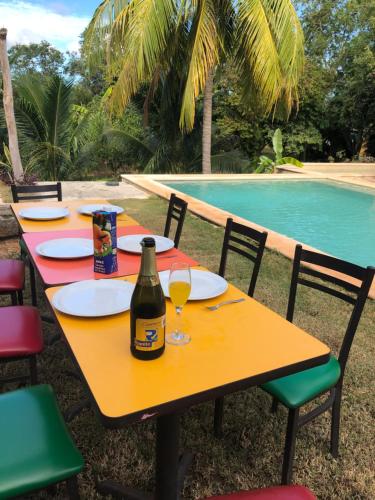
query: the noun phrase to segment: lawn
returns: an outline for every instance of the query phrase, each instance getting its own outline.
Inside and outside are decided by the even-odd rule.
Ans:
[[[214,439],[212,431],[213,404],[209,403],[193,407],[182,416],[182,447],[194,451],[194,461],[185,483],[184,499],[196,499],[218,493],[275,484],[279,482],[287,413],[281,406],[275,416],[270,413],[270,398],[259,389],[255,388],[234,394],[226,398],[223,439]],[[295,482],[309,486],[319,498],[366,499],[375,498],[374,436],[375,420],[375,387],[374,383],[375,335],[375,302],[368,301],[352,348],[345,379],[342,416],[340,459],[335,461],[329,453],[329,439],[330,421],[328,413],[302,428],[298,434],[294,475]],[[94,488],[94,477],[116,479],[131,486],[149,489],[153,488],[155,431],[153,422],[137,424],[118,431],[106,431],[99,423],[92,410],[85,410],[69,426],[86,462],[85,470],[78,479],[83,499],[100,498]],[[329,344],[335,353],[339,347],[351,307],[312,290],[300,290],[297,301],[295,322],[307,331]],[[79,382],[63,373],[73,366],[64,344],[58,341],[39,357],[40,381],[53,384],[62,410],[86,396]],[[286,311],[291,268],[291,261],[274,252],[266,250],[255,294],[256,299],[284,316]],[[213,271],[217,272],[224,230],[188,214],[179,248]],[[128,214],[153,231],[160,233],[163,228],[167,206],[165,201],[155,198],[144,200],[113,200],[117,204],[122,205]],[[249,263],[238,256],[228,259],[228,279],[244,290],[248,289]],[[53,325],[44,324],[45,335],[50,337],[56,329]],[[65,491],[61,487],[58,498],[65,498]]]

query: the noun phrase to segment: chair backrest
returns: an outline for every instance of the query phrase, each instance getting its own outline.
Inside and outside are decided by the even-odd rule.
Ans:
[[[219,273],[223,278],[225,274],[228,252],[229,250],[239,254],[253,262],[253,266],[248,293],[249,296],[253,296],[263,255],[268,233],[258,231],[252,228],[236,222],[234,222],[232,218],[228,218],[227,220],[223,243],[219,271]]]
[[[57,182],[56,184],[40,185],[18,185],[12,184],[11,187],[14,204],[15,203],[26,201],[36,201],[46,199],[56,198],[58,201],[62,201],[62,194],[61,183]]]
[[[184,222],[188,204],[182,199],[178,197],[173,193],[172,193],[170,198],[166,221],[164,233],[164,237],[169,237],[169,232],[170,234],[172,220],[177,220],[177,225],[174,240],[175,248],[178,248]]]
[[[375,267],[369,267],[365,268],[337,258],[309,250],[303,249],[301,245],[297,245],[295,251],[287,314],[287,320],[293,322],[297,285],[300,284],[315,289],[333,296],[354,305],[340,350],[339,357],[339,361],[343,375],[352,343],[371,287],[375,272]],[[344,275],[343,278],[334,277],[323,271],[314,269],[304,266],[304,263],[315,265]],[[357,285],[345,280],[345,276],[358,280],[359,284]],[[340,287],[343,291],[329,285]],[[315,278],[320,281],[315,281],[310,278]]]

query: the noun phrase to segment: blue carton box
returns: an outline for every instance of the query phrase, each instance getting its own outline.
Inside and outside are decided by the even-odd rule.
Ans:
[[[118,271],[117,252],[117,239],[116,212],[98,211],[93,212],[93,231],[94,253],[94,273],[111,274]]]

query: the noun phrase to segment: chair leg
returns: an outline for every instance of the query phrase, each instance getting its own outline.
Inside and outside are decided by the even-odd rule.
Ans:
[[[222,437],[222,426],[223,422],[224,404],[224,398],[219,398],[215,400],[214,417],[214,433],[215,437],[219,438]]]
[[[57,486],[58,485],[54,484],[49,486],[46,488],[46,492],[49,493],[47,494],[53,497],[56,497],[57,493]]]
[[[285,485],[290,484],[292,480],[293,463],[294,459],[296,437],[298,428],[299,408],[295,409],[289,409],[287,428],[286,435],[284,453],[283,463],[282,470],[282,484]]]
[[[18,302],[19,305],[23,305],[23,295],[22,290],[21,290],[17,292]]]
[[[35,271],[32,263],[29,259],[29,266],[30,286],[31,290],[32,304],[33,306],[37,306],[37,295],[36,288]]]
[[[335,389],[335,397],[334,402],[332,407],[331,428],[331,443],[330,450],[333,457],[336,458],[338,457],[339,441],[340,419],[341,406],[342,390],[342,383],[338,384]]]
[[[38,379],[37,364],[37,360],[36,355],[34,355],[29,358],[30,368],[30,380],[32,385],[34,385],[38,384]]]
[[[77,478],[76,476],[73,477],[68,479],[66,482],[68,494],[70,500],[78,500],[80,499],[78,483]]]
[[[279,402],[277,399],[278,398],[273,397],[272,402],[271,409],[271,413],[276,413],[277,411],[278,406]]]
[[[11,295],[11,300],[12,306],[16,306],[17,304],[17,293],[15,292],[13,292],[9,295]]]

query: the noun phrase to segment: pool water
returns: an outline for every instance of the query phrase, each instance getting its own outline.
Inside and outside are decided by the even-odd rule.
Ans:
[[[345,186],[339,183],[320,181],[285,181],[272,180],[268,181],[213,181],[169,182],[164,184],[182,192],[239,216],[343,259],[365,266],[375,265],[375,190]]]

